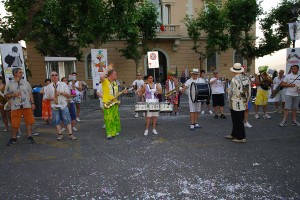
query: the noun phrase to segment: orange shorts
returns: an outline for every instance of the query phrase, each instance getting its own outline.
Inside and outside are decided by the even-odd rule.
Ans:
[[[34,119],[33,112],[31,108],[21,108],[23,109],[13,110],[11,112],[11,124],[12,128],[19,128],[20,126],[22,115],[24,118],[24,120],[26,125],[30,125],[34,124],[35,120]]]

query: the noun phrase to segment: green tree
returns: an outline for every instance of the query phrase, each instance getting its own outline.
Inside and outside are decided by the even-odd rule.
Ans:
[[[201,62],[206,58],[216,53],[220,54],[223,51],[227,50],[229,47],[229,36],[226,31],[228,24],[226,19],[224,10],[220,7],[213,3],[208,3],[206,10],[198,11],[197,13],[197,17],[193,18],[186,16],[183,21],[187,28],[189,37],[193,40],[194,45],[193,46],[193,50],[200,55]],[[201,48],[201,44],[203,43],[203,39],[200,38],[202,34],[206,40],[204,48]]]
[[[147,1],[143,1],[138,4],[128,4],[126,8],[127,10],[126,14],[123,17],[124,20],[118,22],[120,23],[118,34],[118,39],[125,39],[125,47],[119,50],[126,59],[131,59],[135,62],[136,68],[136,72],[138,72],[139,63],[143,55],[149,50],[148,46],[149,42],[156,37],[156,30],[158,26],[157,18],[158,16],[157,10],[154,4]]]

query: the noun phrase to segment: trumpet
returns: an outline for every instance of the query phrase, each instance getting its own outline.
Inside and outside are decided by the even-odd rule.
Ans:
[[[180,81],[179,83],[176,87],[165,94],[165,97],[168,97],[176,93],[178,89],[182,86],[182,84]]]

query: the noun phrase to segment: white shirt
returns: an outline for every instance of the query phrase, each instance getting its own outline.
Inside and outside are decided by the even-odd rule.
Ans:
[[[283,81],[284,77],[283,76],[281,80],[279,77],[280,76],[276,77],[275,77],[273,81],[273,89],[275,90],[282,81]],[[284,89],[286,89],[285,87]]]
[[[224,83],[223,85],[222,81],[218,80],[217,81],[211,84],[212,95],[213,94],[221,94],[225,93],[224,87]],[[217,79],[217,78],[214,77],[210,79],[210,83]]]
[[[298,75],[295,75],[291,73],[287,75],[286,75],[283,81],[289,84],[293,82],[293,84],[300,84],[300,76],[298,77]],[[286,91],[286,95],[295,96],[300,96],[300,94],[299,94],[297,86],[293,86],[295,87],[287,87]],[[294,79],[296,79],[297,77],[297,80]]]
[[[54,101],[51,101],[51,106],[52,108],[57,107],[61,107],[59,108],[64,109],[67,105],[68,104],[67,99],[68,98],[63,95],[59,95],[58,98],[58,104],[55,104]],[[46,85],[44,92],[45,92],[45,98],[54,98],[54,95],[55,87],[54,83],[50,83],[47,87]],[[62,92],[70,94],[69,88],[68,87],[66,83],[58,81],[56,85],[56,90]]]
[[[141,88],[142,86],[143,88],[144,82],[143,80],[135,80],[135,82],[134,80],[132,84],[134,87],[135,85],[137,90]]]

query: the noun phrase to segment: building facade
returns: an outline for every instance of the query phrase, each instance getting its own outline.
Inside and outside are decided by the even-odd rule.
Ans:
[[[154,73],[156,81],[164,84],[169,72],[177,70],[179,76],[182,71],[189,71],[195,68],[206,70],[208,76],[212,76],[213,69],[217,69],[225,77],[231,78],[232,75],[229,69],[235,62],[241,62],[245,65],[247,65],[241,56],[237,54],[235,50],[231,49],[203,60],[198,59],[200,56],[192,50],[193,44],[192,40],[188,36],[187,29],[183,22],[184,17],[187,15],[191,16],[196,15],[196,9],[202,9],[206,6],[201,0],[152,0],[152,2],[158,5],[159,19],[162,25],[157,31],[157,37],[153,42],[149,44],[149,48],[153,51],[159,51],[159,69],[153,69],[149,70],[147,64],[147,55],[144,55],[139,64],[138,71],[145,75],[149,73]],[[92,88],[91,59],[91,53],[90,49],[83,49],[84,55],[84,61],[80,62],[73,58],[62,57],[58,58],[45,57],[36,51],[33,43],[27,43],[27,63],[32,73],[32,77],[28,77],[31,84],[43,84],[44,79],[47,78],[52,70],[58,71],[60,77],[66,77],[74,71],[78,73],[78,80],[83,80]],[[118,74],[118,79],[125,83],[128,87],[136,77],[136,68],[135,63],[131,60],[127,60],[123,58],[118,50],[124,47],[124,41],[112,41],[102,46],[102,49],[107,49],[109,63],[114,63]],[[255,61],[253,61],[252,66],[247,66],[254,72]],[[253,25],[253,31],[255,34],[255,25]]]

